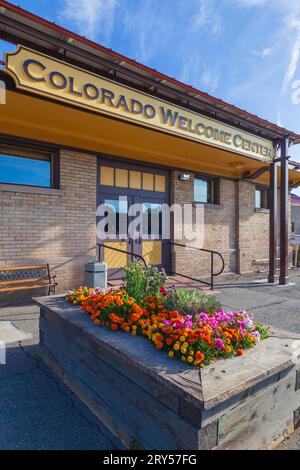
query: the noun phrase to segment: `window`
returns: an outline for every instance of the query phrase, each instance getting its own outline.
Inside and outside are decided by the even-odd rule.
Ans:
[[[268,209],[269,207],[269,200],[268,193],[269,195],[268,189],[257,187],[256,186],[255,193],[255,208],[258,209]]]
[[[100,171],[100,184],[106,186],[113,186],[123,188],[136,189],[149,191],[162,192],[166,192],[166,178],[164,175],[156,174],[148,172],[143,172],[136,170],[129,170],[120,168],[116,168],[104,166],[101,166]]]
[[[219,182],[218,178],[204,178],[196,177],[194,180],[194,201],[198,203],[219,204]]]
[[[109,222],[105,225],[104,230],[105,234],[114,235],[117,237],[120,235],[124,236],[127,230],[128,220],[128,203],[126,199],[104,199],[104,205],[108,207],[104,214],[105,217],[111,216],[109,218]]]
[[[158,203],[144,202],[143,205],[143,234],[147,240],[147,238],[157,239],[161,237],[162,233],[162,205]]]
[[[49,151],[42,151],[0,144],[0,183],[13,184],[51,188],[58,188],[58,164],[57,155]]]

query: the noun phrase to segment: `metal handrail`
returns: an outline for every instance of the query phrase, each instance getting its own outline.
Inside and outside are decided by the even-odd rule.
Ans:
[[[143,256],[135,253],[131,251],[125,250],[118,248],[106,245],[101,243],[97,243],[97,246],[100,247],[102,246],[104,248],[111,249],[111,250],[127,254],[139,259],[144,263],[145,267],[147,267],[148,266],[146,261]],[[100,249],[98,255],[98,259],[100,262]]]
[[[208,285],[213,291],[214,287],[214,277],[218,276],[223,273],[223,272],[225,268],[225,262],[223,256],[219,252],[212,250],[205,249],[183,244],[178,243],[170,241],[169,243],[174,246],[179,246],[184,248],[188,248],[208,253],[210,253],[211,257],[211,269],[210,278],[211,280],[210,284],[209,282],[198,279],[185,275],[176,272],[173,274],[198,282]],[[222,264],[222,266],[219,272],[215,273],[214,272],[214,255],[216,255],[220,257]]]
[[[170,245],[193,249],[211,254],[211,275],[210,273],[211,282],[204,281],[200,279],[198,279],[182,274],[175,272],[173,274],[210,286],[211,290],[215,289],[214,288],[214,277],[218,276],[224,272],[225,266],[225,262],[223,256],[219,252],[212,250],[205,249],[169,241]],[[141,260],[146,267],[148,266],[147,262],[142,255],[137,254],[132,251],[126,250],[106,245],[102,243],[97,243],[97,246],[113,250],[114,251],[124,253],[132,256],[136,258]],[[214,255],[219,256],[222,262],[222,267],[218,273],[214,273]],[[99,251],[98,258],[100,262],[100,248]]]

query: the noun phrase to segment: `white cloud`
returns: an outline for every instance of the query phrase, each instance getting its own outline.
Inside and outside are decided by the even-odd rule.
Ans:
[[[277,112],[277,125],[281,127],[284,127],[282,115],[282,113],[279,109]]]
[[[159,51],[172,35],[176,26],[172,22],[172,15],[168,9],[168,4],[163,1],[155,0],[140,0],[135,4],[122,3],[122,19],[126,33],[129,35],[131,40],[134,44],[134,50],[135,58],[145,63],[149,63],[154,55],[159,55]]]
[[[267,47],[263,49],[258,51],[259,50],[250,49],[250,54],[257,57],[264,59],[264,58],[272,56],[274,54],[275,48],[274,46],[270,46],[272,47]]]
[[[266,4],[267,0],[230,0],[234,3],[240,6],[249,7],[257,6],[261,6]]]
[[[210,93],[213,94],[217,88],[218,87],[219,79],[219,75],[204,67],[203,73],[202,74],[200,78],[200,82],[205,89],[206,90]]]
[[[219,35],[221,32],[221,19],[218,13],[218,8],[215,4],[214,0],[198,0],[197,3],[196,12],[192,18],[192,27],[194,31],[204,30],[212,35]]]
[[[286,93],[290,88],[292,82],[295,76],[297,69],[299,61],[300,53],[300,29],[299,27],[299,31],[292,48],[290,59],[286,72],[284,76],[281,92],[282,92],[282,94]]]
[[[238,6],[243,7],[250,7],[257,6],[273,8],[276,13],[281,20],[282,26],[277,32],[276,35],[282,44],[286,44],[286,54],[289,55],[289,61],[286,67],[282,82],[281,93],[283,95],[289,91],[291,87],[291,84],[295,77],[299,63],[300,57],[300,2],[295,0],[272,0],[272,2],[268,2],[265,0],[229,0]],[[264,48],[261,52],[261,57],[263,58],[269,56],[274,52],[274,48]],[[256,51],[249,51],[254,55],[260,56]]]
[[[182,73],[179,79],[183,82],[191,85],[210,94],[213,94],[217,88],[219,83],[219,72],[215,70],[214,71],[206,66],[201,59],[197,51],[193,51],[185,61],[183,65]]]
[[[59,20],[71,25],[71,29],[75,29],[80,34],[95,40],[98,36],[102,38],[102,40],[108,41],[110,34],[112,30],[115,12],[118,0],[64,0],[64,6],[59,15]]]

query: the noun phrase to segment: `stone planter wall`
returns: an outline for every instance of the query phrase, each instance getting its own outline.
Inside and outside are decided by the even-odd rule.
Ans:
[[[279,334],[263,342],[240,358],[215,362],[212,366],[199,370],[171,360],[163,353],[154,349],[147,340],[120,332],[115,333],[94,325],[78,306],[73,306],[60,297],[46,297],[35,300],[41,307],[40,329],[41,333],[41,357],[58,376],[128,448],[133,438],[141,448],[159,450],[228,448],[233,449],[259,449],[271,446],[287,432],[292,432],[299,420],[300,402],[300,375],[292,357],[296,339]]]

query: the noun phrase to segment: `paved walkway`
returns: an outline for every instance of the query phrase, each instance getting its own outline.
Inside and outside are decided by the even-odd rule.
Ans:
[[[38,326],[38,312],[36,307],[27,306],[20,315],[15,313],[16,309],[0,309],[0,321],[11,320],[16,327],[32,334],[32,338],[21,343],[10,344],[6,356],[6,365],[0,365],[0,388],[1,392],[0,409],[0,450],[7,449],[101,449],[107,450],[119,448],[119,445],[107,429],[98,425],[90,412],[61,384],[37,360]]]
[[[271,285],[267,286],[262,282],[253,280],[245,284],[236,282],[235,286],[220,286],[218,282],[216,288],[221,292],[215,294],[223,306],[224,310],[236,310],[245,309],[254,313],[257,320],[272,326],[278,328],[290,331],[294,333],[300,333],[300,272],[290,278],[290,284],[286,286]]]

